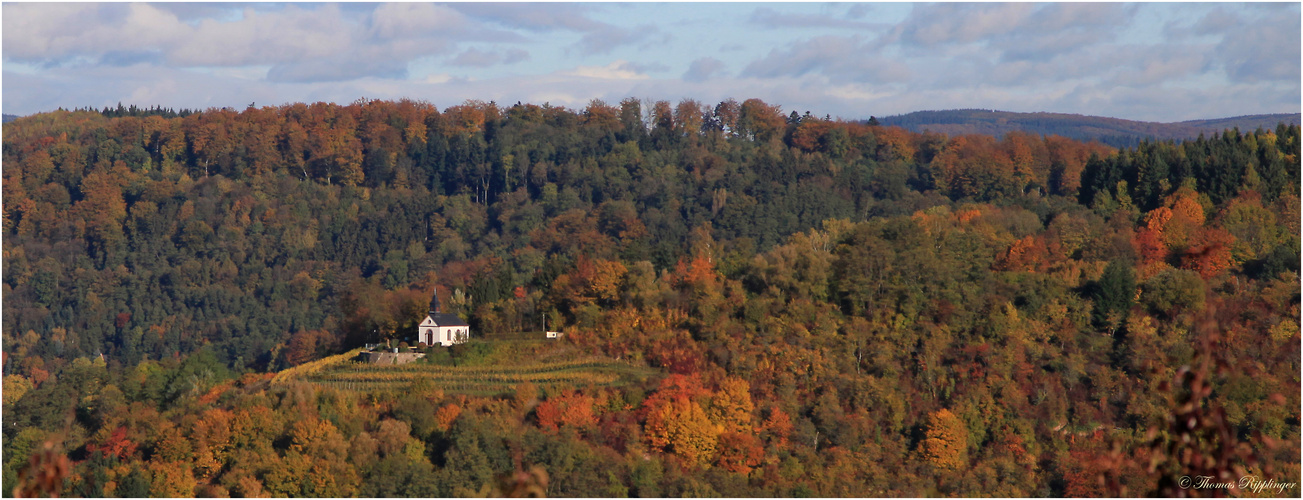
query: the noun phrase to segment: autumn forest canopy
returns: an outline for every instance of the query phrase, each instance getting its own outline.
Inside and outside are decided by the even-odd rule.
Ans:
[[[1115,496],[1176,494],[1182,475],[1252,474],[1297,486],[1265,495],[1299,495],[1300,126],[1221,133],[1183,142],[1143,141],[1128,149],[1024,133],[949,136],[799,114],[760,100],[592,103],[583,109],[472,101],[442,109],[425,102],[362,100],[346,106],[325,103],[199,111],[147,108],[59,111],[19,118],[3,127],[3,493],[103,496],[464,496],[539,491],[550,496]],[[442,373],[439,382],[409,376],[378,390],[282,376],[367,343],[409,340],[435,290],[445,309],[467,319],[476,338],[463,346],[430,348],[415,369]],[[521,359],[572,371],[570,378],[537,377],[495,393],[445,382],[473,370],[487,381]],[[520,332],[542,332],[544,324],[566,335],[555,341],[518,341]]]

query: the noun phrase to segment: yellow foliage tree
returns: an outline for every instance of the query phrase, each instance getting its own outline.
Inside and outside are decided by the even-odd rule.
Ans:
[[[225,459],[232,442],[231,421],[233,416],[232,412],[221,409],[209,409],[204,412],[191,428],[190,437],[201,455],[211,459],[207,464],[219,469]],[[212,473],[216,470],[204,470],[200,474]]]
[[[752,415],[754,408],[750,393],[750,384],[744,379],[733,377],[729,377],[722,382],[712,401],[709,416],[712,422],[720,426],[725,432],[748,433],[752,432]]]
[[[948,470],[954,470],[960,468],[967,462],[966,455],[968,444],[968,431],[963,421],[947,409],[941,409],[931,414],[927,423],[926,437],[922,443],[921,448],[923,458],[937,468]]]
[[[610,261],[599,259],[593,263],[594,271],[590,284],[592,294],[600,300],[612,301],[618,298],[620,285],[628,269],[618,261]]]
[[[716,454],[721,428],[710,421],[705,412],[697,403],[683,396],[679,396],[651,409],[647,417],[645,433],[649,446],[658,451],[669,451],[679,456],[689,463],[702,464],[711,462]]]
[[[310,456],[322,458],[341,458],[346,456],[347,444],[342,435],[330,421],[313,418],[309,418],[295,423],[290,430],[291,440],[290,450]]]
[[[150,488],[150,496],[158,498],[185,498],[194,497],[194,491],[197,483],[190,469],[185,462],[174,461],[156,462],[150,461],[149,470],[152,474],[152,480]]]
[[[33,388],[33,385],[27,378],[17,374],[5,375],[3,381],[3,405],[7,407],[17,402],[24,395]]]

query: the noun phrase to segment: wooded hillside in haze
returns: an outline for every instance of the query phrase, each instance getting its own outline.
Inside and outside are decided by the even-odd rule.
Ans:
[[[971,109],[940,111],[922,111],[877,119],[885,126],[899,126],[917,132],[928,131],[952,135],[977,134],[1000,136],[1009,132],[1021,132],[1042,135],[1058,135],[1082,141],[1097,141],[1115,147],[1135,147],[1143,141],[1170,140],[1191,140],[1199,137],[1216,135],[1227,129],[1237,129],[1247,132],[1259,129],[1272,130],[1278,124],[1299,125],[1300,114],[1250,115],[1218,119],[1195,120],[1169,123],[1146,122],[1104,117],[1057,113],[1024,113]]]

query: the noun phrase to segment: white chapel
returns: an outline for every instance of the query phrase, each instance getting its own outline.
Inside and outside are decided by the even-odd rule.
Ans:
[[[427,317],[419,324],[418,329],[417,341],[430,346],[436,345],[449,346],[466,341],[469,337],[469,324],[455,314],[442,313],[436,290],[431,300]]]

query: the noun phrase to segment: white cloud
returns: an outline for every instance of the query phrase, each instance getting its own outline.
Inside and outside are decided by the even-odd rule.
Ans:
[[[265,79],[271,66],[262,66],[223,67],[210,69],[211,74],[221,77],[243,80],[254,81]]]
[[[789,76],[799,76],[811,73],[821,74],[836,82],[897,82],[909,80],[912,72],[906,64],[882,56],[868,44],[864,43],[857,37],[823,36],[791,44],[784,49],[774,49],[766,57],[753,61],[743,69],[742,76],[749,77],[769,78]]]
[[[642,25],[634,27],[620,27],[607,25],[590,31],[581,38],[575,45],[581,54],[589,55],[610,53],[614,49],[621,46],[634,44],[656,39],[662,42],[668,41],[668,36],[658,28],[652,25]]]
[[[565,73],[566,75],[597,79],[620,80],[637,80],[649,78],[648,76],[636,71],[629,61],[617,60],[605,66],[579,66]]]
[[[3,49],[6,61],[38,61],[45,65],[129,64],[161,55],[171,66],[190,67],[273,65],[266,77],[290,81],[338,80],[365,76],[402,77],[409,62],[418,57],[448,53],[458,43],[477,40],[517,43],[523,39],[515,33],[489,29],[453,9],[433,4],[380,4],[371,13],[342,9],[339,5],[303,6],[291,4],[275,10],[247,7],[228,17],[205,17],[183,22],[171,11],[144,4],[5,4]],[[518,61],[519,51],[507,54]]]
[[[135,51],[157,49],[160,45],[172,42],[185,33],[187,26],[173,15],[144,4],[76,4],[72,3],[44,4],[4,4],[3,42],[5,59],[40,60],[111,51]]]
[[[282,12],[263,13],[246,8],[243,19],[235,22],[201,21],[198,27],[186,35],[169,54],[169,59],[175,64],[186,66],[223,66],[278,63],[296,63],[348,53],[357,48],[357,26],[342,17],[337,7],[328,5],[319,9],[305,10],[291,4]]]
[[[530,55],[527,51],[520,49],[510,49],[503,51],[482,50],[475,48],[470,48],[460,53],[448,63],[454,66],[473,67],[488,67],[503,64],[511,64],[529,59]]]
[[[422,81],[423,83],[432,84],[439,84],[446,83],[454,79],[452,76],[447,74],[430,74],[425,77]]]
[[[512,29],[516,28],[542,32],[557,30],[566,30],[582,32],[591,31],[608,25],[594,21],[587,16],[593,4],[527,3],[489,3],[467,2],[453,4],[449,7],[479,20],[496,24]]]
[[[560,92],[540,92],[531,94],[529,101],[536,103],[560,104],[574,106],[584,101],[584,100],[571,94]]]
[[[449,7],[423,3],[387,3],[377,6],[371,15],[372,21],[369,34],[382,39],[390,39],[408,37],[426,37],[432,32],[455,33],[470,23],[463,14]]]
[[[925,46],[956,42],[971,42],[1005,34],[1014,30],[1033,13],[1034,5],[1022,3],[1012,3],[998,4],[936,4],[916,5],[909,18],[898,27],[901,38],[904,42]]]
[[[848,12],[845,16],[853,19],[845,19],[832,15],[821,15],[799,14],[788,12],[780,12],[768,7],[763,7],[754,11],[749,18],[749,22],[771,29],[779,29],[796,27],[809,28],[824,28],[862,30],[880,30],[890,26],[882,23],[873,23],[855,20],[853,14],[856,12]]]
[[[829,87],[827,91],[828,95],[843,99],[859,101],[871,101],[883,99],[894,95],[894,92],[874,92],[868,89],[858,86],[849,85],[845,86],[837,86]]]
[[[693,61],[682,77],[685,81],[696,82],[702,82],[707,80],[716,75],[725,68],[725,63],[712,57],[703,57]]]

